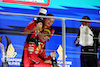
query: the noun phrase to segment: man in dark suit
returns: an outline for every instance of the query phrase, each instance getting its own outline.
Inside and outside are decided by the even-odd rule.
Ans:
[[[81,20],[82,24],[80,28],[80,32],[79,32],[77,37],[74,43],[76,47],[77,46],[81,45],[81,57],[80,55],[81,63],[81,67],[97,67],[97,49],[99,45],[98,39],[99,35],[99,31],[91,27],[90,24],[91,22],[82,21]],[[85,16],[81,19],[89,20],[91,19],[87,16]]]

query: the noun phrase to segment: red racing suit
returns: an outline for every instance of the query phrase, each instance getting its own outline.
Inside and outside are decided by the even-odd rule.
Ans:
[[[24,47],[26,49],[28,49],[29,43],[27,43],[28,40],[32,38],[38,36],[35,34],[35,30],[34,32],[31,33],[33,34],[28,34]],[[26,63],[26,59],[23,59],[29,56],[25,54],[30,53],[28,51],[24,50],[22,58],[21,67],[23,67],[23,63],[24,65],[28,64]],[[36,24],[35,20],[32,20],[25,29],[33,29],[34,28]],[[50,27],[46,28],[51,30],[51,33],[50,37],[51,39],[51,35],[52,37],[54,33],[55,32],[53,28],[52,30]],[[43,56],[47,56],[46,55],[43,49],[42,48],[43,52],[42,51],[41,56],[43,53]],[[45,44],[45,48],[46,46],[46,42],[42,43]],[[33,61],[28,59],[27,63],[28,61],[32,61],[34,63]],[[38,65],[41,64],[40,62]],[[46,58],[45,57],[45,59],[46,59]],[[24,63],[24,61],[25,61],[25,62]]]
[[[31,43],[25,43],[24,52],[24,67],[52,67],[52,65],[48,63],[44,63],[44,60],[51,60],[52,59],[51,56],[46,57],[46,56],[45,52],[43,48],[44,48],[44,44],[41,42],[37,42],[40,44],[37,45],[33,43],[35,42]]]
[[[36,25],[36,24],[35,20],[32,20],[27,26],[25,29],[29,29],[29,30],[33,29]],[[36,31],[33,32],[30,33],[32,34],[28,34],[27,39],[34,38],[32,37],[37,36],[35,35]]]
[[[27,26],[25,29],[33,29],[36,25],[36,24],[35,20],[32,20]],[[29,39],[34,37],[38,34],[34,34],[37,32],[35,30],[34,33],[33,31],[31,35],[30,33],[27,37],[27,39]],[[51,32],[50,39],[52,37],[55,31],[55,30],[50,27],[47,27],[48,30],[49,28]]]

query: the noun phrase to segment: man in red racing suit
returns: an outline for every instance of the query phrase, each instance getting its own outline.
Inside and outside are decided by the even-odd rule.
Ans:
[[[28,35],[26,40],[32,38],[37,35],[36,33],[36,29],[39,29],[39,26],[37,25],[35,20],[32,20],[27,26],[24,31],[23,33],[25,34],[29,34]],[[55,30],[51,28],[51,26],[54,22],[54,19],[52,18],[45,18],[43,24],[42,29],[49,29],[51,32],[50,37],[52,37],[55,31]],[[47,16],[55,17],[52,15],[52,14],[47,14]],[[40,28],[41,28],[41,27],[40,26]],[[48,38],[48,40],[49,40],[49,39]]]
[[[32,38],[36,37],[37,35],[35,31],[35,29],[39,28],[36,26],[36,24],[35,20],[32,20],[25,29],[24,32],[24,34],[28,34],[25,44],[26,45],[27,45],[27,41]],[[53,24],[54,20],[55,19],[49,18],[45,18],[44,23],[43,29],[47,28],[48,29],[49,29],[51,33],[49,37],[51,37],[54,33],[54,28],[53,30],[50,26]],[[22,57],[21,67],[23,67],[24,55]],[[44,49],[46,46],[46,41],[43,41],[45,42],[41,42],[45,44],[45,45]],[[51,14],[47,14],[47,16],[54,16]],[[49,39],[48,38],[48,40],[49,40]],[[25,46],[24,45],[24,47],[25,47]],[[23,51],[23,53],[24,53],[24,52]]]
[[[51,56],[49,56],[47,57],[43,48],[45,47],[44,43],[42,42],[46,42],[44,41],[48,40],[49,36],[45,35],[46,34],[51,34],[50,30],[48,29],[46,29],[42,32],[43,33],[38,35],[40,36],[35,38],[38,39],[36,38],[40,39],[38,41],[38,45],[36,45],[34,41],[28,42],[30,43],[25,43],[24,52],[24,67],[52,67],[51,61],[50,60],[52,59]]]

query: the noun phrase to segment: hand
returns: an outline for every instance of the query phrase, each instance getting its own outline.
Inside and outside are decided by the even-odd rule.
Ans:
[[[33,31],[36,31],[40,29],[39,27],[35,26],[33,29]]]
[[[51,52],[50,56],[51,54],[51,57],[56,57],[56,52]]]
[[[44,63],[48,63],[52,64],[53,63],[49,60],[45,60]]]
[[[35,25],[39,28],[42,28],[43,27],[43,23],[41,22],[39,22]]]
[[[34,31],[40,30],[38,31],[42,31],[42,26],[44,25],[40,22],[37,24],[36,25],[33,29],[33,31],[36,30]]]

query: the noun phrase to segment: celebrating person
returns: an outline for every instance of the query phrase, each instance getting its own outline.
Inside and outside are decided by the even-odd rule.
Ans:
[[[81,45],[81,57],[80,55],[81,61],[81,67],[97,67],[97,49],[100,44],[99,45],[98,39],[99,35],[99,31],[91,27],[90,24],[92,22],[82,21],[81,20],[82,24],[80,28],[80,31],[75,41],[75,46],[77,46]],[[91,19],[87,16],[85,16],[81,19],[89,20]]]
[[[49,29],[45,29],[41,32],[43,33],[38,34],[37,38],[36,36],[35,39],[33,39],[29,41],[28,42],[26,46],[25,44],[24,51],[24,62],[23,60],[24,64],[24,67],[47,67],[45,66],[49,67],[53,67],[52,66],[51,62],[52,64],[51,60],[53,55],[55,58],[56,54],[55,52],[52,52],[50,56],[47,57],[45,53],[45,49],[44,51],[45,44],[42,42],[44,42],[48,40],[51,33]]]
[[[24,47],[27,46],[27,43],[29,43],[29,41],[32,41],[35,42],[37,44],[38,42],[34,41],[34,38],[35,40],[38,40],[38,38],[35,37],[38,37],[39,34],[41,34],[41,31],[45,29],[49,29],[51,33],[50,36],[49,36],[48,41],[52,35],[53,36],[54,33],[55,32],[54,29],[51,28],[51,25],[53,24],[54,21],[54,19],[51,18],[44,18],[42,20],[40,20],[41,18],[40,17],[37,20],[33,20],[28,24],[28,26],[25,28],[25,30],[24,30],[24,34],[28,34],[26,40]],[[40,9],[39,14],[41,14],[41,12],[44,14],[44,12],[42,12],[42,11],[46,11],[42,9],[42,11],[41,11],[41,9]],[[55,17],[52,14],[48,14],[46,16],[51,16],[51,17]],[[21,67],[23,66],[24,59],[22,59],[22,62],[21,62]],[[46,41],[42,41],[44,43],[45,46],[44,49],[45,49],[46,46]],[[22,58],[24,58],[24,52],[23,52],[23,55]],[[39,22],[37,22],[38,20]]]
[[[36,32],[35,34],[36,30],[41,31],[41,30],[46,28],[49,29],[50,29],[51,33],[50,37],[54,34],[55,30],[51,28],[52,23],[53,25],[54,19],[52,18],[44,18],[43,23],[39,22],[40,23],[36,24],[35,20],[32,20],[25,29],[24,32],[24,34],[28,34],[28,35],[26,40],[27,42],[27,39],[28,39],[33,38],[36,34]],[[45,16],[49,16],[54,17],[52,14],[48,14]]]

